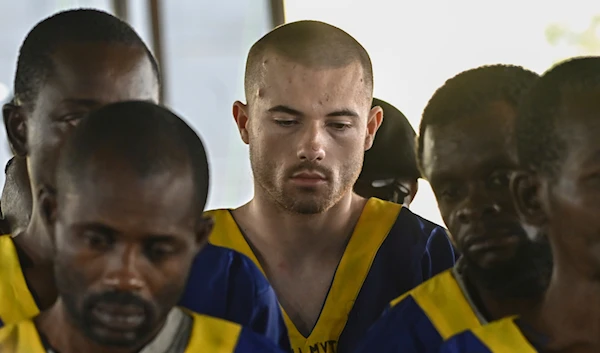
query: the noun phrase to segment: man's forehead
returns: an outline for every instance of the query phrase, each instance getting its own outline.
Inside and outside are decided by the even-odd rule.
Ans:
[[[191,212],[182,212],[183,210],[174,210],[167,205],[161,204],[144,205],[128,202],[127,198],[118,196],[101,199],[91,199],[82,194],[71,192],[65,192],[59,204],[61,216],[68,224],[89,225],[101,225],[119,232],[133,232],[145,234],[179,234],[192,231],[195,224]],[[120,203],[118,199],[125,201]]]
[[[334,68],[314,68],[290,61],[274,63],[267,63],[260,79],[255,86],[254,95],[255,99],[281,105],[296,104],[303,105],[307,103],[319,105],[327,105],[346,104],[350,101],[361,105],[366,104],[370,106],[370,94],[364,79],[363,70],[358,62],[344,67]]]
[[[150,61],[143,48],[99,42],[99,43],[66,44],[57,51],[53,57],[54,64],[52,76],[48,78],[46,85],[52,85],[55,94],[59,92],[71,99],[94,100],[109,103],[109,102],[136,99],[158,101],[158,82]]]
[[[72,71],[84,71],[101,68],[114,70],[118,68],[123,71],[129,71],[133,68],[142,64],[150,64],[147,51],[140,45],[132,45],[102,41],[86,42],[78,42],[68,41],[57,46],[52,55],[53,60],[58,69],[69,69]]]
[[[467,124],[449,124],[437,126],[431,126],[426,129],[423,141],[423,166],[429,176],[433,171],[444,167],[455,168],[454,164],[475,166],[486,164],[488,160],[504,157],[508,160],[514,153],[514,142],[512,138],[510,125],[500,124],[480,124],[488,129],[467,128]]]
[[[302,82],[302,79],[308,79],[315,75],[335,77],[342,77],[346,81],[358,81],[364,84],[364,71],[361,64],[358,60],[350,62],[344,65],[326,65],[306,63],[274,53],[275,54],[265,54],[260,62],[260,68],[263,72],[264,78],[281,82]]]
[[[184,216],[190,215],[185,209],[195,209],[192,204],[195,200],[194,193],[194,185],[190,174],[165,172],[149,177],[138,177],[134,175],[124,167],[117,165],[112,165],[114,169],[123,173],[109,172],[97,178],[84,175],[74,176],[76,180],[70,178],[61,180],[58,185],[58,189],[60,206],[80,214],[118,215],[123,214],[146,214],[150,213],[155,215],[175,213]],[[130,174],[125,177],[117,177],[116,175]],[[96,175],[104,173],[97,171]]]

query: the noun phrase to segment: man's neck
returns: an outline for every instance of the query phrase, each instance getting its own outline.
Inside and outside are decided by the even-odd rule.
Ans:
[[[15,243],[28,257],[34,266],[41,265],[48,265],[52,264],[52,247],[49,236],[43,222],[40,214],[34,209],[29,224],[26,230],[18,234],[13,234]]]
[[[54,281],[54,277],[52,251],[50,240],[39,216],[34,213],[27,229],[23,232],[19,234],[15,234],[13,240],[18,250],[20,265],[28,287],[39,309],[43,310],[49,307],[55,302],[57,295],[56,287]]]
[[[247,204],[235,210],[233,214],[244,233],[252,243],[268,244],[270,251],[281,254],[283,258],[294,259],[300,256],[304,258],[309,257],[324,255],[333,251],[337,253],[341,247],[345,246],[367,201],[356,194],[349,192],[335,205],[323,213],[306,215],[289,212],[268,198],[257,195]]]
[[[52,245],[50,241],[50,237],[43,222],[42,217],[35,207],[34,207],[27,229],[17,234],[12,234],[15,242],[21,251],[23,251],[34,266],[43,265],[48,265],[52,264]],[[34,206],[37,203],[34,201]]]
[[[539,297],[533,298],[500,297],[498,294],[493,292],[482,286],[474,281],[472,281],[469,287],[470,291],[474,292],[471,297],[475,298],[475,305],[480,306],[479,311],[489,323],[490,322],[506,317],[516,315],[527,315],[538,307],[540,299]]]
[[[557,261],[550,284],[538,313],[529,319],[539,331],[552,338],[549,348],[559,350],[575,346],[585,346],[594,347],[595,351],[600,350],[600,290],[600,282],[597,277],[590,274],[584,274],[570,266],[561,266]]]

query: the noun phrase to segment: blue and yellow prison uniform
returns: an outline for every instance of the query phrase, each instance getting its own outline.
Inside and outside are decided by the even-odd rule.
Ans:
[[[453,266],[455,261],[454,250],[444,228],[423,219],[400,205],[372,198],[370,198],[365,206],[336,271],[318,321],[307,338],[302,335],[284,311],[284,316],[290,336],[293,352],[298,353],[352,352],[369,327],[378,319],[391,300],[420,284],[435,275]],[[214,218],[215,225],[209,241],[213,244],[237,250],[252,259],[260,268],[260,264],[234,219],[230,210],[220,209],[206,213]]]
[[[243,255],[229,249],[209,245],[197,255],[190,271],[186,288],[179,305],[192,311],[234,322],[263,335],[286,351],[290,350],[288,334],[275,294],[269,283],[252,261]],[[35,299],[27,284],[23,274],[19,257],[12,238],[8,235],[2,235],[0,239],[0,325],[15,323],[36,316],[39,312]]]
[[[537,347],[543,347],[543,339],[535,344],[526,337],[519,326],[519,320],[513,317],[509,317],[491,323],[487,325],[468,330],[454,336],[443,343],[439,353],[531,353],[538,352]],[[542,336],[537,335],[536,340]]]
[[[284,353],[273,342],[249,329],[234,323],[203,315],[190,313],[192,320],[192,325],[184,352],[185,353],[207,352],[214,353]],[[0,352],[7,353],[44,353],[55,351],[40,335],[31,318],[14,324],[8,325],[0,329]]]
[[[396,352],[409,353],[421,353],[438,352],[439,348],[445,340],[465,330],[479,327],[488,323],[486,319],[478,309],[468,292],[463,276],[458,265],[452,269],[441,273],[391,302],[389,308],[371,328],[355,353],[365,353],[369,352],[388,353]]]

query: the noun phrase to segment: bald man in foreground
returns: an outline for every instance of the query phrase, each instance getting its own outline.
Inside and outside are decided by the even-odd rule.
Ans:
[[[232,248],[249,256],[264,272],[274,288],[282,306],[293,349],[295,353],[350,352],[391,300],[439,272],[453,266],[454,260],[452,247],[443,228],[436,227],[400,205],[373,198],[366,199],[355,194],[352,189],[362,169],[364,152],[370,148],[383,118],[381,107],[372,107],[373,76],[370,58],[364,48],[346,32],[327,24],[313,21],[301,21],[278,27],[254,44],[248,55],[245,77],[246,103],[234,102],[233,113],[242,141],[249,146],[255,193],[252,201],[238,208],[217,210],[207,213],[215,219],[215,227],[210,239],[213,244]]]
[[[135,101],[109,104],[86,117],[66,140],[56,166],[57,173],[55,186],[41,185],[38,207],[54,249],[53,277],[58,291],[57,300],[49,307],[33,317],[7,325],[0,329],[0,353],[131,353],[148,352],[159,353],[209,352],[220,353],[282,353],[271,340],[235,323],[200,314],[175,306],[184,292],[198,252],[204,248],[212,226],[212,219],[201,217],[209,187],[209,169],[204,147],[200,138],[184,121],[166,109],[148,102]]]

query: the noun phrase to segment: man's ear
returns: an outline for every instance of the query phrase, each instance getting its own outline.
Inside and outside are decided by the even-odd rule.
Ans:
[[[201,251],[208,242],[209,237],[213,229],[214,225],[214,221],[212,217],[208,216],[202,216],[197,225],[196,233],[196,237],[195,241],[197,249],[197,252]]]
[[[535,228],[541,228],[547,223],[547,216],[542,206],[543,190],[539,177],[536,173],[529,171],[518,171],[512,175],[510,183],[510,191],[518,215],[522,222]]]
[[[53,247],[55,246],[55,227],[57,216],[57,200],[56,193],[55,189],[47,185],[43,185],[40,189],[38,193],[38,197],[39,201],[38,205],[43,224],[52,243]]]
[[[23,157],[27,155],[27,124],[24,112],[22,107],[18,106],[11,102],[4,105],[3,108],[3,116],[5,128],[11,149],[15,155]]]
[[[383,115],[383,109],[378,106],[374,106],[370,111],[367,122],[367,133],[365,138],[364,147],[365,151],[369,150],[372,146],[377,131],[381,125],[383,121],[384,116]]]
[[[249,121],[248,114],[248,105],[244,104],[240,101],[236,101],[233,105],[233,116],[239,131],[242,139],[245,144],[249,144],[248,121]]]

